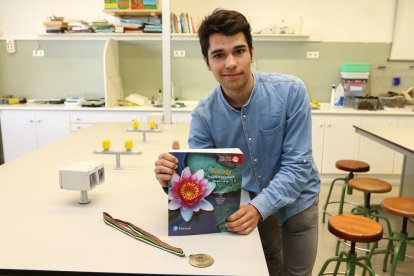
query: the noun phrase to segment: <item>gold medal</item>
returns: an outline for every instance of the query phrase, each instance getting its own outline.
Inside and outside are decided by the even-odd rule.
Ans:
[[[189,263],[193,266],[200,268],[208,267],[212,265],[214,263],[214,259],[210,256],[206,254],[197,254],[193,255],[190,255],[189,258]]]

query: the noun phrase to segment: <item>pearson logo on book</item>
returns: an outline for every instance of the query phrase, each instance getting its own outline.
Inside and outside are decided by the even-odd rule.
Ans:
[[[168,191],[168,205],[169,235],[187,235],[202,234],[228,231],[225,225],[227,218],[232,214],[239,209],[241,192],[243,155],[240,149],[230,148],[222,149],[189,149],[171,150],[170,153],[176,156],[179,160],[179,165],[169,184]]]

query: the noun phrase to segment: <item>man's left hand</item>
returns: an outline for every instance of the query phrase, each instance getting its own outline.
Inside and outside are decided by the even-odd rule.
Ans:
[[[254,230],[258,223],[261,218],[261,215],[257,209],[251,204],[241,205],[240,209],[231,215],[227,220],[226,226],[230,232],[234,232],[234,233],[246,235],[250,233]]]

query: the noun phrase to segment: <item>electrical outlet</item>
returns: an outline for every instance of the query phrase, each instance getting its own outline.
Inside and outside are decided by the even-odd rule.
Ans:
[[[183,58],[187,55],[186,54],[185,50],[174,50],[173,52],[173,56],[179,58]]]
[[[16,45],[15,40],[6,40],[6,47],[7,53],[15,53],[16,51]]]
[[[310,59],[318,59],[319,57],[319,52],[315,51],[316,52],[307,52],[307,58]]]
[[[44,57],[44,50],[33,50],[33,51],[32,53],[34,57]]]

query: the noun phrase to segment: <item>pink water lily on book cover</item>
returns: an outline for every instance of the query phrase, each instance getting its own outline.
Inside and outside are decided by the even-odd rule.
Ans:
[[[216,185],[215,183],[211,182],[204,178],[204,170],[200,169],[193,174],[188,166],[182,172],[180,176],[175,172],[171,180],[171,187],[169,190],[168,194],[170,202],[168,207],[170,211],[180,209],[180,213],[183,219],[188,223],[191,219],[194,212],[197,212],[201,209],[206,211],[210,211],[214,210],[213,205],[208,201],[205,198],[212,193]]]

